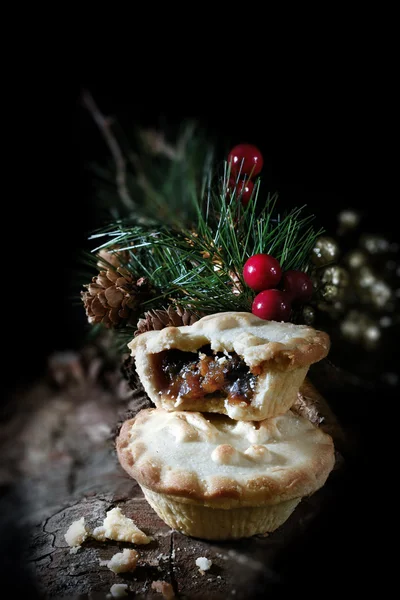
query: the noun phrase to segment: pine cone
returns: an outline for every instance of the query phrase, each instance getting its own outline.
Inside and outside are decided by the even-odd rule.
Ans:
[[[88,319],[90,324],[102,323],[109,328],[129,324],[135,324],[137,320],[141,303],[150,298],[154,292],[149,282],[144,276],[136,281],[125,267],[119,267],[115,270],[109,269],[100,271],[98,275],[92,278],[92,283],[85,286],[89,291],[81,292],[82,298]]]
[[[97,255],[99,259],[97,265],[101,270],[107,269],[108,265],[107,263],[111,264],[116,269],[120,267],[129,262],[129,252],[125,250],[120,252],[117,246],[111,246],[110,251],[103,249],[100,250]]]
[[[151,310],[145,313],[144,318],[139,319],[137,325],[137,329],[134,333],[135,337],[147,331],[156,330],[160,330],[169,326],[176,326],[191,325],[204,315],[201,313],[195,313],[187,308],[183,308],[178,305],[170,305],[167,310]]]

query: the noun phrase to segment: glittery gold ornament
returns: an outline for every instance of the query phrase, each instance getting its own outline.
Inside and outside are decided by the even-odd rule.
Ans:
[[[321,276],[321,281],[325,284],[330,284],[334,286],[342,287],[346,287],[349,283],[349,275],[346,269],[340,266],[336,266],[327,267],[323,272]]]
[[[325,301],[331,303],[335,302],[343,298],[344,294],[344,289],[332,284],[327,284],[322,288],[321,293],[322,296]]]
[[[338,233],[341,234],[347,233],[349,231],[355,229],[358,225],[360,221],[360,214],[354,210],[348,209],[346,210],[342,210],[338,215],[339,226]]]
[[[314,323],[315,319],[315,311],[313,307],[308,305],[307,305],[303,307],[302,312],[302,316],[303,320],[306,325],[311,325]]]
[[[400,287],[397,278],[400,274],[399,258],[395,256],[400,248],[400,244],[392,242],[386,238],[384,234],[362,233],[357,236],[358,242],[352,246],[348,246],[342,256],[336,238],[325,236],[319,237],[311,253],[310,261],[314,265],[311,274],[314,290],[313,298],[310,302],[316,313],[314,318],[323,313],[331,320],[331,328],[339,330],[343,341],[353,342],[368,350],[378,349],[385,329],[390,328],[400,321],[396,316],[400,298]],[[361,215],[356,211],[343,209],[338,215],[337,233],[343,236],[343,246],[348,244],[360,228]],[[303,316],[303,321],[307,323],[307,312]]]
[[[337,304],[339,311],[335,306],[333,312],[336,313],[341,312],[343,303],[346,296],[350,278],[346,269],[340,266],[335,265],[324,269],[320,275],[320,283],[321,281],[320,293],[324,301],[333,304]]]
[[[393,299],[393,293],[389,285],[385,281],[381,280],[375,280],[372,284],[370,288],[371,302],[376,308],[381,309],[389,308]]]
[[[352,270],[356,270],[360,268],[366,264],[368,259],[366,254],[362,250],[356,249],[351,251],[344,257],[344,261],[348,266]]]
[[[374,273],[368,265],[364,265],[366,266],[361,267],[357,275],[356,279],[356,283],[358,287],[363,288],[370,288],[375,281],[376,281],[376,277]]]
[[[388,240],[384,236],[375,234],[364,234],[360,240],[360,247],[365,250],[370,254],[375,255],[384,253],[389,251],[390,245]]]
[[[362,314],[357,311],[351,310],[347,315],[340,324],[340,330],[343,337],[350,341],[358,341],[361,336],[363,328],[363,323]]]
[[[368,324],[363,332],[363,340],[365,347],[370,348],[370,349],[375,348],[378,344],[380,340],[381,336],[381,331],[378,325],[374,323]]]
[[[373,349],[377,347],[381,338],[381,330],[378,323],[377,323],[366,313],[355,310],[351,310],[342,321],[340,324],[340,331],[343,337],[348,341],[361,343],[366,349]]]
[[[346,303],[341,299],[334,302],[333,308],[338,314],[340,313],[344,313],[344,312],[346,309]]]
[[[333,238],[325,236],[321,236],[317,241],[314,247],[311,252],[311,260],[317,267],[321,267],[326,265],[337,261],[340,253],[338,244]]]

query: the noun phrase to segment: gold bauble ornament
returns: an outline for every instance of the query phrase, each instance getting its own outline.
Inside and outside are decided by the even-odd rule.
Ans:
[[[363,332],[363,340],[365,347],[371,349],[375,348],[378,344],[380,340],[381,336],[381,331],[378,325],[374,323],[369,323]]]
[[[340,312],[343,302],[347,293],[347,289],[349,284],[350,278],[347,270],[340,266],[334,265],[336,266],[326,267],[320,276],[320,280],[322,285],[320,292],[324,301],[332,304],[336,303],[339,308],[337,311],[335,306],[335,313]]]
[[[364,265],[366,266],[361,267],[357,275],[356,282],[359,288],[370,288],[376,280],[376,276],[372,270],[368,265]]]
[[[303,307],[302,312],[302,316],[303,320],[306,325],[311,325],[314,323],[315,319],[315,311],[313,307],[308,305],[307,305]]]
[[[393,293],[390,287],[385,281],[381,280],[375,280],[372,284],[370,288],[371,303],[378,309],[382,309],[389,308],[393,300]]]
[[[360,247],[365,250],[370,254],[375,255],[384,253],[389,251],[390,245],[389,241],[385,237],[381,235],[375,234],[366,234],[361,237],[360,242]]]
[[[339,257],[340,252],[339,247],[337,243],[333,238],[325,236],[321,236],[317,241],[314,247],[311,252],[311,260],[317,267],[321,267],[331,263],[336,262]]]
[[[332,284],[328,284],[321,290],[321,294],[325,302],[331,303],[331,304],[342,299],[343,299],[345,289]]]
[[[381,330],[378,324],[374,321],[365,313],[355,310],[351,310],[342,321],[340,324],[340,330],[343,337],[349,341],[361,343],[366,349],[374,349],[378,344],[381,337]]]
[[[325,284],[330,284],[334,286],[342,287],[346,287],[349,283],[350,278],[347,270],[340,266],[336,266],[327,267],[323,272],[321,276],[321,281]]]
[[[377,339],[379,335],[376,331],[376,323],[365,313],[355,309],[349,311],[340,324],[340,330],[344,338],[350,341],[371,342],[376,338]]]
[[[344,257],[344,261],[348,266],[352,270],[356,270],[367,264],[368,259],[367,256],[362,250],[356,249],[351,251]]]
[[[333,307],[337,314],[338,313],[344,313],[346,308],[346,306],[343,300],[344,299],[340,299],[336,301],[335,300]]]
[[[346,209],[341,211],[338,215],[339,226],[338,233],[341,234],[345,233],[354,229],[358,226],[361,217],[359,213],[355,211],[350,209]]]
[[[350,341],[356,341],[360,338],[362,330],[362,323],[358,315],[355,311],[351,311],[347,316],[340,324],[340,331],[344,338]]]

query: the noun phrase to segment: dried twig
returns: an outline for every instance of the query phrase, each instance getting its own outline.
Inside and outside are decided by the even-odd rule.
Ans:
[[[83,105],[87,108],[101,132],[110,150],[116,165],[116,180],[118,192],[121,199],[125,206],[130,210],[134,206],[134,202],[129,193],[126,183],[126,161],[115,137],[111,129],[111,120],[103,115],[97,106],[91,94],[86,90],[83,91],[82,98]]]
[[[177,160],[182,157],[178,154],[177,149],[168,143],[165,139],[164,133],[151,129],[143,130],[140,133],[142,139],[151,152],[156,155],[162,155],[166,156],[169,160]]]
[[[184,159],[186,147],[189,140],[193,135],[193,132],[195,127],[194,123],[190,123],[185,129],[175,147],[166,141],[164,133],[160,131],[152,129],[146,129],[141,131],[140,134],[143,141],[154,155],[162,155],[173,161],[180,161]]]

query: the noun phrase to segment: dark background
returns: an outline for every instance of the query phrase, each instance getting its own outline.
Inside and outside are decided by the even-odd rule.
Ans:
[[[279,191],[281,202],[293,206],[306,204],[329,233],[335,234],[337,213],[343,208],[363,210],[365,230],[384,233],[398,241],[397,228],[393,215],[393,192],[388,185],[391,167],[382,156],[383,111],[381,106],[369,101],[362,86],[350,88],[345,81],[340,87],[301,87],[289,81],[283,96],[278,98],[271,89],[245,91],[235,78],[217,92],[203,85],[191,95],[179,80],[158,82],[152,77],[145,80],[133,71],[131,76],[113,80],[104,75],[95,76],[90,71],[64,87],[46,114],[49,139],[41,168],[36,175],[39,192],[36,198],[11,207],[14,220],[18,220],[20,237],[24,240],[21,255],[15,254],[18,269],[13,281],[12,319],[6,324],[11,328],[5,370],[5,388],[12,394],[18,386],[28,385],[45,371],[47,357],[53,351],[80,347],[87,321],[81,307],[72,308],[71,293],[80,250],[86,246],[88,234],[95,220],[96,208],[91,181],[86,169],[88,161],[103,160],[108,154],[107,147],[80,101],[81,89],[87,87],[104,113],[131,119],[134,124],[156,125],[163,119],[173,125],[188,117],[195,118],[217,141],[222,155],[232,145],[245,141],[256,144],[265,156],[263,179],[273,191]],[[356,428],[361,442],[360,450],[330,508],[311,528],[309,537],[288,550],[285,574],[289,583],[295,583],[305,569],[310,569],[310,580],[315,582],[334,581],[340,586],[350,577],[363,580],[372,563],[371,549],[374,527],[369,514],[370,497],[364,495],[374,479],[370,469],[375,451],[371,448],[369,432],[376,418],[377,397],[381,392],[380,388],[368,393],[348,387],[341,405],[340,416],[344,423]],[[393,401],[388,391],[387,402]]]

